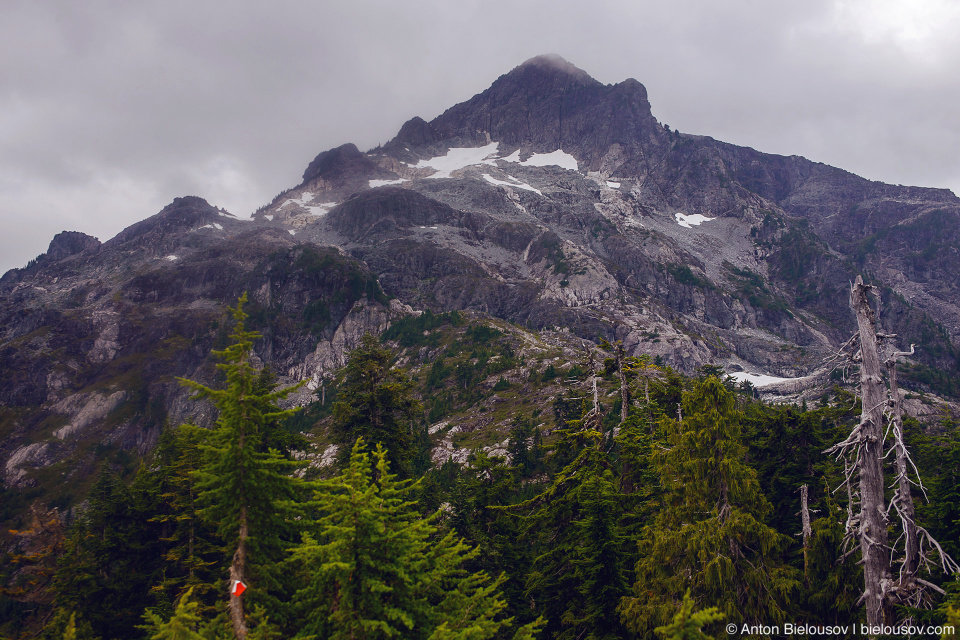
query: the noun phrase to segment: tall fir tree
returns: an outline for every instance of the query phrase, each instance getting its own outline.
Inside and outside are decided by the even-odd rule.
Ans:
[[[442,535],[434,522],[438,514],[422,519],[412,498],[415,487],[410,481],[399,481],[390,471],[386,453],[380,444],[372,454],[365,452],[362,438],[353,446],[349,465],[340,476],[316,483],[318,507],[325,512],[312,535],[305,535],[303,543],[294,550],[288,569],[302,579],[302,588],[294,595],[296,624],[291,630],[301,637],[368,640],[392,638],[427,639],[490,639],[512,622],[501,615],[506,604],[497,592],[503,578],[493,580],[485,572],[471,573],[462,567],[479,552],[455,537],[453,532]],[[528,638],[535,623],[517,632]]]
[[[296,386],[281,390],[266,388],[251,360],[253,344],[260,334],[245,329],[246,314],[242,309],[248,298],[245,293],[231,312],[236,324],[231,336],[232,344],[222,351],[214,351],[213,355],[224,361],[216,366],[226,375],[226,389],[214,389],[194,381],[181,379],[181,383],[195,390],[197,398],[210,399],[219,411],[219,417],[208,439],[201,446],[205,458],[196,485],[204,517],[217,524],[219,534],[232,552],[229,576],[231,586],[241,581],[251,589],[248,595],[227,595],[232,628],[238,640],[244,640],[249,634],[244,603],[249,594],[260,601],[269,600],[269,589],[277,587],[276,577],[271,570],[283,556],[285,542],[291,542],[294,536],[296,481],[290,474],[299,464],[283,457],[274,448],[264,451],[262,446],[268,425],[294,413],[279,408],[276,403],[296,390]]]
[[[371,445],[382,444],[388,453],[391,467],[400,477],[409,477],[412,473],[412,463],[417,453],[416,447],[421,441],[416,430],[422,411],[420,404],[413,396],[413,384],[403,372],[393,367],[394,353],[382,344],[370,333],[364,335],[359,346],[349,354],[343,381],[338,390],[337,400],[334,405],[332,431],[336,444],[341,447],[341,462],[346,462],[355,442],[361,437]]]
[[[147,475],[143,468],[129,488],[116,471],[105,466],[90,493],[88,508],[75,522],[65,544],[52,585],[57,607],[65,611],[78,613],[77,623],[90,624],[93,633],[102,638],[133,637],[143,609],[152,604],[151,587],[161,575],[161,550],[157,525],[149,521],[150,511],[144,507],[148,492]]]
[[[786,620],[790,599],[798,589],[798,572],[784,565],[780,557],[784,537],[762,522],[770,507],[760,490],[755,471],[746,464],[741,435],[742,414],[736,408],[735,396],[715,376],[697,382],[693,390],[683,394],[683,421],[666,420],[669,447],[654,458],[664,492],[662,506],[653,524],[645,528],[632,596],[624,599],[621,610],[624,622],[635,632],[646,633],[668,623],[688,588],[698,606],[715,606],[733,623],[779,624]]]
[[[517,543],[520,533],[518,520],[501,508],[516,501],[521,488],[518,484],[518,470],[507,465],[502,457],[490,456],[481,450],[475,450],[470,454],[465,467],[461,469],[450,500],[450,516],[446,524],[473,546],[479,547],[482,552],[466,564],[467,568],[473,571],[483,570],[492,575],[503,575],[507,576],[500,589],[507,603],[507,613],[519,620],[528,621],[537,618],[525,593],[525,584],[532,559],[531,545]]]
[[[142,627],[147,633],[148,640],[205,640],[200,631],[203,621],[198,611],[199,604],[191,599],[193,588],[189,588],[180,598],[171,618],[165,621],[153,611],[148,610],[145,615],[147,624]]]
[[[678,611],[674,616],[672,623],[655,629],[656,634],[665,640],[710,640],[711,636],[703,632],[702,627],[723,619],[723,615],[714,607],[700,611],[694,611],[694,602],[687,591]]]
[[[156,613],[173,612],[172,604],[187,591],[191,591],[202,613],[206,613],[213,600],[211,592],[216,581],[216,565],[222,555],[222,542],[216,533],[216,527],[201,516],[197,475],[204,461],[201,446],[212,433],[191,424],[165,430],[154,452],[154,461],[157,465],[155,484],[160,501],[151,520],[161,525],[161,540],[164,545],[163,558],[165,565],[162,581],[153,586],[159,606]]]
[[[507,508],[521,515],[523,537],[536,553],[527,580],[527,595],[547,620],[544,630],[546,637],[568,640],[578,639],[607,640],[625,637],[625,632],[617,616],[617,607],[628,590],[624,569],[624,542],[620,524],[623,503],[612,474],[606,435],[602,431],[600,408],[595,405],[578,419],[569,406],[561,406],[561,418],[567,420],[554,447],[554,458],[570,461],[553,477],[551,485],[535,497]]]

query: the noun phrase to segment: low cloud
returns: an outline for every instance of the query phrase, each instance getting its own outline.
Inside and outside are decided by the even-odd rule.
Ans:
[[[320,151],[349,141],[367,149],[389,139],[414,114],[429,119],[486,88],[497,77],[532,56],[554,51],[606,84],[634,76],[647,87],[655,116],[673,127],[774,153],[803,155],[879,181],[960,189],[960,117],[959,42],[960,10],[947,0],[919,0],[908,7],[892,0],[813,0],[807,3],[710,2],[706,0],[566,2],[562,0],[480,1],[409,0],[403,3],[288,0],[282,3],[170,1],[150,4],[106,0],[81,6],[49,0],[11,1],[0,6],[0,216],[0,271],[20,265],[44,250],[53,234],[68,227],[105,238],[162,208],[177,195],[198,195],[243,216],[298,182],[305,165]]]

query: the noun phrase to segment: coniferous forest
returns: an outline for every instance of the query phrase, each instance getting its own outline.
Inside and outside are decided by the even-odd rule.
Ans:
[[[232,312],[232,332],[218,359],[217,385],[180,381],[217,410],[213,428],[168,424],[157,447],[142,461],[104,464],[86,500],[61,519],[35,509],[12,519],[26,543],[5,558],[0,637],[57,639],[373,638],[610,640],[623,638],[820,637],[825,625],[846,630],[833,636],[857,637],[868,616],[861,597],[865,589],[859,543],[847,536],[859,517],[849,457],[824,453],[859,427],[862,408],[855,386],[836,384],[801,406],[766,404],[712,366],[689,378],[652,359],[625,357],[618,345],[602,344],[605,355],[588,354],[582,361],[530,363],[526,381],[507,379],[520,359],[505,330],[455,312],[406,318],[379,337],[366,335],[334,382],[317,390],[315,402],[298,410],[281,408],[295,387],[279,388],[275,376],[252,357],[257,339],[241,301]],[[923,547],[910,598],[886,598],[881,619],[891,625],[957,625],[960,588],[942,557],[960,558],[960,435],[950,418],[931,425],[903,416],[902,439],[912,460],[917,526],[943,549]],[[451,433],[447,417],[465,410],[509,412],[506,443],[485,443],[480,432]],[[894,578],[906,567],[899,517],[890,513],[887,546]],[[431,441],[446,435],[470,453],[463,459],[432,460]],[[523,398],[551,385],[557,389],[548,405],[530,406]],[[883,459],[888,499],[897,491],[894,456]],[[787,634],[787,625],[820,628]],[[425,363],[410,354],[440,353]],[[477,382],[492,377],[498,381],[489,390]]]

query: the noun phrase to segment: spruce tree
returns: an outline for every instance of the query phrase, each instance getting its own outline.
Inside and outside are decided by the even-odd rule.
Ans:
[[[745,463],[745,448],[741,441],[741,414],[736,408],[735,396],[714,376],[697,382],[692,392],[683,393],[683,421],[665,420],[670,447],[654,458],[664,492],[662,507],[653,524],[646,528],[641,542],[632,597],[625,598],[621,607],[624,622],[634,631],[642,633],[668,623],[688,588],[698,605],[715,606],[733,623],[779,624],[786,620],[788,603],[798,586],[797,572],[783,565],[779,556],[784,537],[762,522],[770,507],[759,488],[755,472]]]
[[[392,367],[394,356],[393,352],[380,344],[376,337],[369,333],[364,335],[359,346],[349,354],[333,412],[332,434],[337,445],[341,447],[341,462],[345,463],[355,442],[361,437],[372,445],[382,444],[388,454],[392,470],[402,477],[410,477],[419,439],[414,426],[421,416],[421,404],[412,396],[413,384],[403,372]]]
[[[163,558],[166,564],[162,581],[153,587],[159,601],[169,607],[189,589],[197,599],[211,600],[210,592],[216,582],[215,567],[222,553],[222,542],[216,534],[214,526],[201,516],[197,476],[203,462],[201,446],[212,432],[190,425],[182,425],[177,428],[165,430],[155,451],[154,461],[158,463],[156,484],[160,502],[151,521],[161,524],[161,539],[164,545]]]
[[[714,607],[700,611],[694,611],[694,602],[687,591],[678,611],[674,616],[671,624],[655,628],[656,633],[665,640],[710,640],[709,636],[702,631],[702,627],[723,619],[723,615]]]
[[[131,487],[127,486],[117,472],[105,466],[89,495],[89,507],[75,522],[66,541],[53,582],[53,589],[58,608],[79,614],[78,620],[90,625],[95,634],[104,638],[130,637],[139,622],[141,612],[152,603],[151,587],[159,577],[161,570],[161,551],[159,545],[157,525],[149,521],[150,514],[144,507],[146,473],[142,469]]]
[[[231,585],[238,581],[244,582],[253,594],[265,599],[269,587],[277,587],[270,571],[271,565],[282,559],[284,540],[292,540],[294,519],[293,500],[297,494],[295,481],[289,474],[298,464],[284,458],[275,450],[261,450],[267,424],[293,414],[292,410],[281,410],[276,403],[294,391],[296,386],[282,390],[264,389],[259,373],[251,361],[253,342],[260,334],[246,330],[244,323],[247,315],[242,308],[247,298],[245,293],[231,312],[236,324],[230,337],[233,343],[222,351],[214,351],[213,355],[224,361],[216,366],[226,375],[226,389],[214,389],[193,381],[181,379],[181,383],[197,391],[196,397],[210,399],[219,411],[219,417],[207,441],[201,445],[204,455],[204,463],[198,474],[197,488],[204,517],[217,524],[218,532],[232,554],[229,575]],[[237,640],[244,640],[248,633],[244,603],[246,595],[228,595],[231,624]]]
[[[623,502],[614,482],[604,434],[599,430],[601,423],[599,408],[595,406],[579,419],[567,420],[554,447],[553,459],[570,460],[554,477],[549,487],[537,496],[508,508],[521,515],[524,539],[536,552],[526,584],[528,597],[547,620],[545,632],[549,637],[568,640],[580,639],[605,640],[626,637],[615,610],[629,589],[623,570],[624,544],[620,523]],[[562,417],[570,416],[568,407]]]
[[[311,636],[333,640],[395,638],[424,639],[491,638],[512,622],[501,615],[506,604],[497,592],[504,577],[493,580],[484,572],[470,573],[462,567],[479,552],[449,533],[442,535],[435,524],[436,515],[423,519],[411,498],[416,487],[408,481],[399,481],[390,471],[385,450],[380,445],[372,454],[365,452],[362,438],[352,448],[350,463],[340,476],[316,483],[317,504],[326,512],[315,528],[293,552],[289,567],[302,581],[302,588],[294,595],[297,637]],[[530,625],[523,632],[529,637]]]
[[[192,588],[186,591],[180,599],[173,614],[169,620],[164,621],[155,613],[148,610],[145,615],[148,624],[143,627],[147,632],[149,640],[203,640],[203,636],[199,632],[203,621],[197,610],[199,605],[191,600]]]

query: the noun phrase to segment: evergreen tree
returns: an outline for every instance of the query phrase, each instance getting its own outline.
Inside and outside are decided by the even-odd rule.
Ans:
[[[440,536],[433,516],[422,520],[411,497],[415,487],[408,481],[399,481],[390,472],[386,453],[380,445],[372,455],[364,451],[362,437],[352,448],[350,463],[341,476],[316,483],[316,499],[325,513],[312,535],[305,535],[303,543],[294,550],[289,566],[301,578],[303,586],[295,595],[296,624],[293,629],[299,637],[310,635],[333,640],[350,639],[404,638],[415,639],[491,638],[511,622],[500,615],[506,605],[497,592],[504,577],[492,581],[486,573],[468,573],[462,566],[478,553],[450,533]]]
[[[151,587],[161,574],[161,552],[157,526],[149,521],[150,514],[141,498],[148,493],[145,470],[141,470],[132,487],[128,487],[114,470],[105,467],[90,493],[88,509],[77,519],[64,545],[64,551],[54,578],[53,589],[58,609],[79,613],[84,624],[89,624],[95,634],[103,638],[131,637],[146,606],[152,604]]]
[[[285,457],[289,457],[293,450],[305,450],[310,446],[308,441],[300,432],[289,428],[295,422],[286,418],[291,417],[289,413],[281,413],[264,420],[261,430],[259,448],[260,452],[267,452],[271,449],[275,449]],[[277,388],[277,379],[276,375],[269,366],[264,366],[260,371],[254,385],[253,395],[257,396],[268,395]]]
[[[822,491],[825,495],[823,516],[812,521],[811,526],[812,532],[807,555],[808,559],[807,576],[804,593],[803,613],[805,619],[813,623],[843,625],[855,624],[860,618],[859,599],[863,583],[862,568],[851,558],[840,560],[844,554],[843,544],[845,535],[844,521],[847,513],[830,497],[829,487],[824,480]]]
[[[165,430],[155,450],[154,461],[158,463],[155,484],[160,501],[151,520],[160,524],[162,530],[160,539],[164,544],[163,558],[165,565],[162,581],[153,587],[159,602],[172,615],[171,604],[189,590],[197,597],[209,597],[215,583],[215,566],[222,555],[222,542],[217,535],[214,526],[201,516],[197,475],[203,463],[202,445],[212,432],[190,425],[182,425],[177,428]],[[206,609],[198,603],[202,612]]]
[[[522,514],[523,535],[536,552],[527,581],[527,597],[534,602],[547,620],[544,632],[548,637],[562,639],[586,638],[598,640],[626,637],[615,610],[628,589],[623,567],[624,541],[620,526],[623,502],[616,488],[605,446],[606,438],[599,430],[601,424],[599,407],[595,407],[578,419],[568,420],[554,448],[554,457],[571,461],[553,478],[549,487],[535,497],[510,507],[511,511]]]
[[[197,398],[209,398],[219,410],[219,417],[207,441],[201,445],[205,461],[197,477],[197,490],[204,517],[217,524],[218,533],[232,551],[229,578],[231,582],[242,581],[260,598],[266,598],[270,587],[277,588],[277,582],[269,569],[282,558],[284,542],[293,539],[294,510],[291,503],[297,494],[295,480],[288,475],[298,464],[284,458],[275,450],[262,451],[266,426],[294,412],[279,409],[276,403],[298,387],[282,390],[264,389],[258,372],[251,362],[252,343],[260,335],[245,329],[244,294],[231,312],[236,324],[231,337],[233,344],[212,354],[224,361],[217,365],[226,375],[226,389],[213,389],[193,381],[181,379],[183,384],[197,391]],[[228,595],[231,624],[238,640],[244,640],[248,634],[243,595]]]
[[[633,597],[625,598],[621,607],[624,622],[636,632],[647,632],[667,623],[688,588],[698,603],[717,607],[731,623],[750,622],[776,625],[786,620],[788,602],[798,586],[796,571],[782,565],[778,554],[783,544],[782,536],[762,522],[770,507],[760,491],[755,472],[745,463],[745,449],[741,441],[741,413],[735,409],[735,396],[715,376],[697,382],[693,390],[683,395],[683,421],[665,420],[670,446],[655,458],[664,492],[662,507],[653,524],[647,527],[641,543]]]
[[[613,640],[625,637],[617,612],[621,599],[628,591],[623,566],[623,540],[617,520],[620,497],[612,479],[612,473],[608,472],[588,478],[580,489],[580,497],[582,517],[576,524],[579,536],[579,542],[574,563],[575,574],[580,582],[579,592],[582,598],[582,613],[567,620],[574,629],[588,629],[587,635],[576,634],[588,640]]]
[[[63,636],[63,640],[77,640],[77,634],[75,614],[71,614],[70,618],[66,626]]]
[[[145,614],[148,624],[144,627],[150,640],[203,640],[203,636],[199,632],[203,620],[197,611],[198,603],[191,601],[192,589],[188,589],[180,599],[171,618],[165,622],[155,613],[149,610]]]
[[[543,466],[543,458],[542,441],[539,429],[532,418],[517,414],[512,422],[508,442],[507,449],[510,456],[510,463],[522,477],[529,477],[541,471]]]
[[[470,453],[466,466],[462,469],[451,498],[451,513],[447,525],[471,545],[480,548],[482,552],[466,564],[470,571],[485,571],[491,575],[505,575],[506,579],[500,587],[507,604],[506,613],[521,621],[529,621],[536,617],[525,594],[525,586],[532,559],[531,545],[517,542],[520,535],[518,519],[505,512],[502,508],[515,502],[521,489],[518,485],[516,470],[507,466],[502,457],[491,456],[479,450]]]
[[[359,346],[350,353],[333,411],[332,434],[342,453],[341,459],[344,463],[355,442],[360,438],[373,444],[382,444],[388,453],[391,467],[400,477],[410,477],[412,469],[411,461],[416,457],[418,440],[414,427],[422,412],[420,404],[412,395],[413,384],[402,371],[392,368],[394,354],[384,346],[370,333],[364,335]]]
[[[687,591],[679,610],[675,615],[671,624],[656,628],[655,632],[666,640],[710,640],[710,636],[706,635],[702,630],[704,626],[723,619],[723,615],[714,607],[700,611],[694,611],[694,602]]]
[[[800,532],[800,522],[797,516],[797,490],[803,484],[813,485],[819,477],[825,477],[836,487],[842,480],[842,468],[830,457],[821,453],[850,429],[846,428],[854,417],[848,407],[825,406],[811,411],[792,406],[765,406],[756,402],[748,402],[745,407],[744,430],[749,447],[749,456],[757,473],[758,480],[772,506],[769,524],[779,531],[792,534]]]

